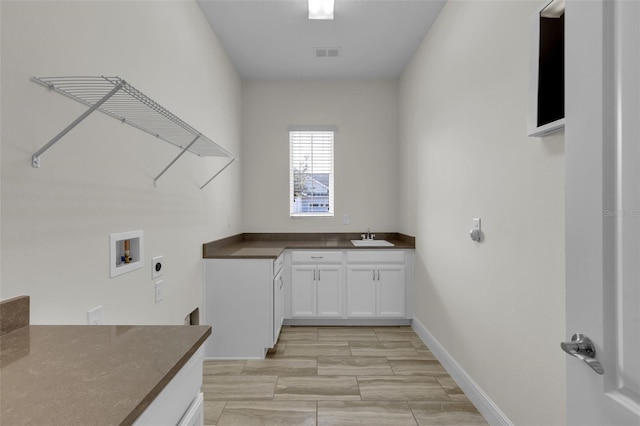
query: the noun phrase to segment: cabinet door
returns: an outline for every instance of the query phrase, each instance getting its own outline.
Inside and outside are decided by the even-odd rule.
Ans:
[[[278,323],[278,336],[280,332],[283,324],[284,316],[284,281],[282,277],[283,276],[280,276],[279,283],[279,293],[278,291],[279,300]]]
[[[377,282],[377,315],[380,317],[404,317],[406,312],[405,307],[405,269],[404,265],[382,265],[377,268],[376,276]]]
[[[376,314],[376,283],[374,274],[375,270],[375,266],[365,265],[347,266],[347,315],[349,318],[366,317],[374,317]]]
[[[316,283],[315,281],[316,267],[312,265],[292,266],[292,281],[291,285],[292,309],[292,317],[307,317],[316,315]]]
[[[324,265],[317,267],[316,272],[317,309],[317,316],[322,317],[343,317],[342,293],[343,291],[342,282],[342,274],[343,268],[339,265]]]
[[[273,298],[274,302],[273,317],[274,315],[273,324],[273,344],[276,344],[280,333],[284,316],[284,306],[283,283],[282,273],[278,273],[274,279],[273,286]]]

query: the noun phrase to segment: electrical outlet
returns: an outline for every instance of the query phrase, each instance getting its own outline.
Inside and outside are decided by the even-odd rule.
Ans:
[[[155,283],[155,302],[158,303],[163,300],[164,290],[164,280],[160,280]]]
[[[152,257],[152,279],[162,276],[164,271],[164,267],[163,256]]]
[[[91,325],[101,325],[103,321],[102,316],[102,306],[100,305],[88,311],[88,324]]]

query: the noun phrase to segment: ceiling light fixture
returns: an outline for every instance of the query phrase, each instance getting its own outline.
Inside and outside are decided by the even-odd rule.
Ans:
[[[334,0],[308,0],[308,20],[334,20]]]

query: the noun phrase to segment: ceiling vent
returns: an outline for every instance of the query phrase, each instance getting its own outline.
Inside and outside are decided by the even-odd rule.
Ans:
[[[327,48],[325,47],[323,48],[314,48],[314,56],[317,58],[332,58],[339,57],[340,55],[340,48],[336,47]]]

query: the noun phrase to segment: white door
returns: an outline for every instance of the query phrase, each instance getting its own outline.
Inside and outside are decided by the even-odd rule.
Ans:
[[[640,425],[640,129],[640,2],[636,0],[592,1],[568,0],[566,6],[566,126],[565,130],[566,202],[567,342],[573,333],[581,333],[590,338],[595,349],[595,359],[603,367],[603,374],[598,374],[584,361],[567,355],[567,395],[568,425]]]
[[[347,315],[349,318],[368,317],[376,317],[376,293],[375,270],[375,266],[369,265],[357,265],[355,266],[347,266]]]
[[[307,317],[316,315],[316,267],[311,265],[300,265],[302,266],[292,265],[291,300],[291,313],[292,317]]]
[[[404,265],[382,265],[377,267],[376,279],[377,281],[376,287],[377,297],[377,315],[380,317],[386,317],[401,318],[405,317],[405,269]]]
[[[342,299],[342,274],[343,270],[341,265],[334,266],[325,265],[316,267],[316,278],[317,316],[322,317],[342,317],[343,308]]]

